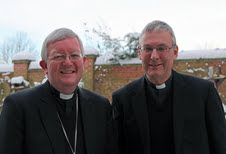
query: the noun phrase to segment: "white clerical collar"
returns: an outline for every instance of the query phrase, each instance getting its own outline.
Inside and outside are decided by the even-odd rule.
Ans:
[[[163,89],[167,86],[165,85],[167,84],[163,83],[159,85],[155,85],[156,87],[156,89]]]
[[[68,95],[61,93],[60,94],[60,98],[66,100],[68,100],[72,98],[74,94],[74,93]]]

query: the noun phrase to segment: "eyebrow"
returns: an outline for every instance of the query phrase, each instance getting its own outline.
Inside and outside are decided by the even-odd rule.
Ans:
[[[51,53],[54,54],[65,54],[67,52],[63,51],[52,50]],[[70,51],[69,54],[82,54],[82,52],[80,51],[73,50],[75,51]]]
[[[155,45],[145,44],[143,46],[151,47],[156,46],[154,47],[159,46],[167,46],[167,45],[162,43],[162,44]]]

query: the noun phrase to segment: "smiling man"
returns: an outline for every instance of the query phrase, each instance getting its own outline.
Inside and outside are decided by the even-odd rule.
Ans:
[[[142,63],[145,74],[142,78],[132,82],[113,93],[113,111],[115,128],[117,131],[118,146],[120,150],[120,154],[226,154],[226,123],[221,101],[213,83],[205,80],[181,74],[173,70],[173,63],[178,55],[178,48],[173,30],[167,23],[160,21],[153,21],[144,28],[140,36],[138,51],[139,57]]]
[[[42,58],[40,64],[49,79],[43,84],[34,88],[23,90],[6,97],[0,117],[0,154],[87,154],[111,154],[115,151],[113,138],[112,115],[111,105],[107,99],[94,93],[79,87],[78,84],[82,77],[84,65],[86,60],[82,43],[79,37],[71,29],[61,28],[54,31],[48,35],[43,44],[41,54]]]

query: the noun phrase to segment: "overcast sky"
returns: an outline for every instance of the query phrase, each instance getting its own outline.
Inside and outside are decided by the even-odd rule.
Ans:
[[[178,45],[180,50],[188,50],[208,48],[226,48],[226,0],[0,0],[0,44],[5,39],[13,35],[18,31],[22,31],[27,33],[36,45],[37,49],[41,49],[41,43],[48,34],[55,29],[61,27],[67,27],[72,29],[80,35],[85,43],[86,45],[83,23],[87,23],[89,27],[94,27],[101,22],[111,28],[111,35],[117,37],[121,37],[130,32],[140,32],[147,23],[156,19],[164,21],[171,25],[176,35]]]

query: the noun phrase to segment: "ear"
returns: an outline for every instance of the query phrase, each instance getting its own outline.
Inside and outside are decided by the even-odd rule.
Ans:
[[[177,45],[176,44],[176,48],[174,50],[174,58],[175,60],[178,56],[178,51],[179,49]]]
[[[138,51],[138,56],[141,61],[142,59],[142,52],[140,47],[139,46],[137,47]]]
[[[39,63],[43,70],[44,70],[45,74],[48,74],[48,70],[46,62],[43,60],[42,59]]]
[[[83,61],[83,65],[86,61],[86,56],[83,56],[83,60],[82,58]]]

